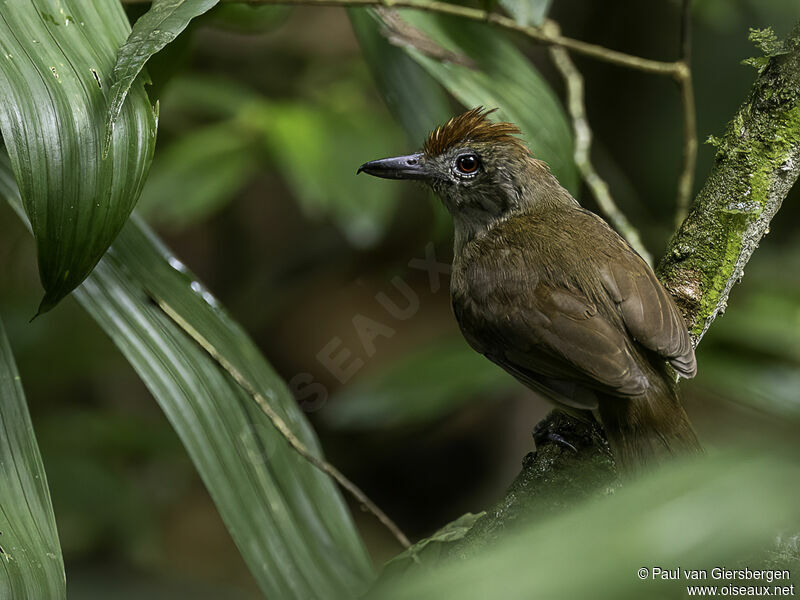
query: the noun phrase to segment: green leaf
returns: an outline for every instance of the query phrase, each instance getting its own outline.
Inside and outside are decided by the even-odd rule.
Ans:
[[[183,441],[242,554],[267,597],[288,598],[332,598],[349,596],[363,587],[370,574],[369,562],[342,500],[333,483],[292,450],[250,397],[149,299],[145,289],[163,299],[208,340],[272,403],[303,443],[319,454],[316,438],[287,389],[239,326],[232,321],[206,289],[137,222],[130,223],[77,295],[78,299],[106,330],[148,386]]]
[[[510,121],[519,126],[526,141],[535,155],[549,164],[553,172],[564,186],[573,193],[577,192],[579,179],[573,159],[572,133],[562,106],[552,90],[528,59],[500,32],[485,24],[407,10],[398,11],[413,30],[394,32],[395,40],[422,66],[466,107],[482,106],[499,109],[495,115],[498,119]],[[444,51],[433,53],[430,47],[419,49],[420,32]]]
[[[518,389],[520,385],[501,369],[472,350],[461,338],[434,341],[424,349],[392,362],[377,372],[365,376],[336,395],[321,416],[332,428],[366,430],[424,425],[441,418],[472,402],[490,397],[497,397],[506,391]]]
[[[399,585],[380,586],[369,598],[421,600],[447,598],[463,600],[498,598],[510,600],[591,598],[597,600],[630,600],[686,597],[686,585],[691,583],[681,574],[679,582],[652,576],[653,566],[665,569],[707,569],[708,580],[696,582],[702,585],[750,585],[762,583],[712,579],[711,569],[717,567],[761,569],[774,566],[766,554],[781,531],[796,531],[800,512],[800,471],[795,458],[770,456],[763,444],[755,451],[730,453],[673,464],[651,473],[607,497],[564,512],[561,516],[543,521],[523,522],[496,543],[465,559],[451,555],[434,570],[417,569]],[[638,573],[641,568],[648,568],[643,580]]]
[[[219,78],[195,77],[177,77],[162,101],[164,113],[196,125],[192,134],[182,134],[195,139],[178,142],[156,157],[151,178],[157,180],[146,186],[142,200],[143,208],[150,209],[173,191],[158,192],[161,184],[187,187],[176,201],[170,199],[169,216],[179,219],[185,204],[190,214],[199,200],[222,203],[237,185],[236,180],[256,171],[270,170],[285,180],[307,217],[318,220],[329,220],[341,230],[353,246],[366,247],[376,244],[386,230],[395,212],[402,187],[354,176],[358,165],[396,148],[398,153],[403,146],[401,132],[365,99],[361,89],[352,85],[352,80],[344,80],[318,88],[313,101],[286,102],[269,100],[252,90]],[[212,182],[214,170],[221,171],[226,181]],[[160,205],[153,216],[166,211]],[[196,198],[190,197],[190,191],[200,195]],[[210,120],[215,124],[204,127]]]
[[[797,364],[791,365],[784,364],[780,359],[771,358],[767,360],[762,357],[718,350],[703,353],[703,368],[698,377],[698,383],[713,391],[714,394],[756,409],[759,413],[772,414],[784,420],[800,420],[800,369]]]
[[[234,322],[205,287],[179,262],[138,219],[132,219],[83,286],[76,291],[77,299],[112,338],[150,390],[185,445],[236,544],[266,597],[283,599],[350,598],[361,592],[372,576],[371,564],[338,490],[331,480],[298,455],[275,429],[254,400],[228,374],[153,301],[154,297],[165,303],[215,347],[218,353],[259,391],[312,452],[321,453],[315,434],[284,384],[238,324]],[[0,176],[0,192],[15,205],[15,190],[2,185],[9,179]]]
[[[229,3],[220,5],[209,15],[203,26],[209,25],[217,29],[223,29],[240,33],[260,35],[273,30],[282,25],[291,13],[293,7],[286,5],[259,5]]]
[[[119,50],[113,72],[113,83],[107,117],[104,150],[110,143],[115,125],[131,87],[149,59],[177,37],[188,25],[192,19],[206,12],[218,3],[218,0],[155,0],[149,10],[135,24],[126,41]]]
[[[168,125],[167,120],[180,123],[182,119],[189,123],[182,129],[190,129],[199,124],[226,119],[234,119],[251,105],[257,105],[265,101],[264,96],[241,82],[229,78],[209,75],[189,75],[181,74],[172,80],[161,101],[165,126]]]
[[[0,11],[0,127],[37,243],[40,277],[46,292],[39,309],[44,313],[84,280],[121,229],[140,194],[152,156],[155,140],[155,115],[141,82],[131,88],[128,101],[124,104],[106,159],[101,154],[112,71],[117,50],[130,29],[119,0],[34,0],[27,2],[4,3]]]
[[[797,308],[800,303],[800,293],[781,286],[781,273],[776,273],[771,281],[765,278],[747,288],[747,292],[736,297],[736,309],[731,311],[716,324],[712,343],[720,345],[724,348],[748,351],[770,357],[774,360],[788,359],[800,364],[800,337],[797,333],[799,324]],[[783,257],[775,257],[774,260],[783,266],[787,272],[792,272],[794,265]],[[751,273],[760,267],[763,260],[751,269]],[[786,326],[792,322],[796,326]]]
[[[395,118],[404,128],[413,144],[419,144],[433,128],[451,117],[448,100],[440,84],[402,50],[388,42],[381,33],[379,24],[368,9],[360,8],[350,8],[348,13],[353,29],[371,73],[389,109]]]
[[[238,117],[240,122],[261,133],[264,145],[272,160],[291,187],[306,214],[313,218],[329,217],[345,235],[350,243],[357,247],[369,247],[379,240],[393,216],[398,196],[403,191],[391,182],[380,185],[366,178],[354,176],[358,165],[386,152],[386,144],[401,138],[398,130],[388,129],[386,120],[378,118],[367,110],[354,110],[353,103],[336,106],[329,104],[265,102],[248,106]],[[334,96],[334,89],[328,96]]]
[[[518,24],[525,26],[541,26],[553,0],[499,0],[500,5],[505,8]]]
[[[66,597],[64,568],[47,481],[20,380],[3,325],[0,320],[0,599],[33,598],[62,599]]]
[[[258,157],[253,151],[251,140],[230,121],[190,131],[165,148],[156,156],[148,179],[143,190],[138,209],[139,213],[148,216],[148,221],[162,223],[176,227],[184,227],[209,216],[233,199],[237,193],[253,176],[259,164]]]

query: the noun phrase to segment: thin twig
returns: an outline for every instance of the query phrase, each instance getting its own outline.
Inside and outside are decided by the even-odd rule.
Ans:
[[[292,431],[284,420],[269,404],[266,400],[232,363],[225,358],[211,343],[168,304],[160,298],[150,295],[160,308],[186,333],[208,353],[234,380],[242,389],[254,399],[272,424],[296,452],[313,466],[332,478],[380,521],[392,534],[405,550],[412,545],[407,537],[391,518],[382,511],[363,491],[331,464],[312,453]]]
[[[517,32],[539,43],[563,47],[576,53],[621,66],[649,73],[677,77],[681,62],[658,61],[635,56],[582,41],[547,32],[545,26],[538,27],[522,25],[510,18],[494,12],[442,2],[437,0],[220,0],[224,2],[258,5],[297,5],[339,7],[365,7],[408,8],[458,17],[470,20],[493,24],[501,28]],[[135,4],[150,3],[152,0],[119,0],[124,4]]]
[[[652,264],[652,257],[642,242],[639,232],[630,222],[613,200],[607,182],[601,178],[592,164],[590,156],[592,137],[592,132],[587,118],[584,97],[584,79],[565,49],[560,47],[551,47],[549,51],[553,61],[565,81],[567,96],[567,104],[574,128],[574,159],[583,179],[593,195],[602,211],[615,227],[648,264]]]
[[[680,225],[688,213],[688,209],[694,182],[697,150],[696,113],[691,67],[691,0],[682,0],[682,5],[680,39],[680,59],[676,64],[677,68],[673,76],[680,87],[683,122],[683,138],[684,142],[681,171],[679,175],[676,208],[676,226]]]

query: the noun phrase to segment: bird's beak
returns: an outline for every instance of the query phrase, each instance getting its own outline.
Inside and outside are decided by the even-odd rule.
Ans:
[[[388,158],[372,161],[365,163],[359,167],[357,174],[363,172],[378,177],[390,179],[427,179],[429,175],[422,162],[422,154],[418,153],[411,155]]]

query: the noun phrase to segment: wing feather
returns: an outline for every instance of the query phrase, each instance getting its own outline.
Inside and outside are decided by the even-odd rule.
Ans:
[[[560,381],[576,381],[589,388],[626,396],[641,395],[647,388],[648,382],[627,342],[625,333],[616,328],[602,316],[594,304],[576,291],[552,286],[539,281],[533,290],[521,295],[509,295],[507,287],[504,294],[487,298],[488,302],[478,304],[465,299],[454,298],[455,313],[467,340],[473,347],[529,385],[535,380],[537,386]]]
[[[690,337],[681,313],[664,288],[649,268],[645,264],[635,264],[643,260],[633,253],[626,261],[610,262],[600,269],[600,276],[609,294],[617,305],[626,328],[634,339],[643,346],[667,360],[681,376],[689,378],[696,374],[697,366]]]

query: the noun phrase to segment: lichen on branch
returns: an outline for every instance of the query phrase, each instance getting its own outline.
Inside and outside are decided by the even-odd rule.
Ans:
[[[658,269],[658,273],[683,310],[696,346],[717,315],[725,311],[731,287],[743,276],[744,268],[800,172],[800,23],[782,44],[762,30],[754,31],[750,36],[766,54],[748,62],[761,70],[749,96],[729,124],[722,139],[713,138],[717,151],[714,165],[689,214],[673,237]]]

